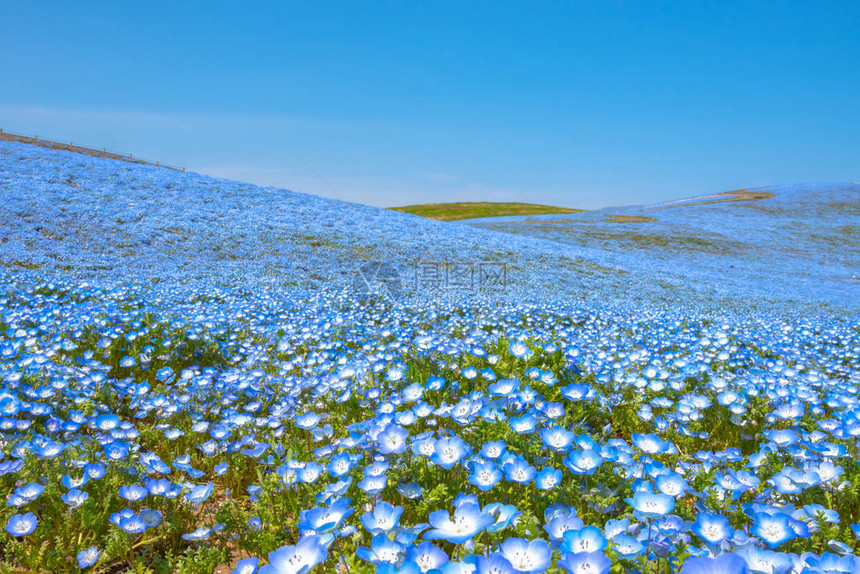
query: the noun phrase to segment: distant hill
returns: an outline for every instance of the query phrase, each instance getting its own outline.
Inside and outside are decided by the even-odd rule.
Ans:
[[[821,304],[855,309],[860,299],[858,273],[860,266],[860,184],[824,184],[757,189],[755,194],[697,198],[659,210],[647,205],[582,212],[559,207],[567,212],[491,217],[475,207],[453,213],[474,218],[456,225],[384,209],[267,187],[0,140],[0,278],[17,280],[29,276],[118,283],[198,285],[207,291],[221,285],[253,289],[260,285],[339,288],[353,286],[358,268],[368,262],[381,261],[398,270],[404,291],[424,296],[440,294],[419,284],[421,279],[457,282],[457,288],[483,273],[504,268],[505,287],[486,289],[488,295],[540,302],[554,300],[620,304],[659,301],[663,305],[724,306],[812,310]]]
[[[537,204],[510,202],[457,202],[455,203],[434,203],[410,205],[401,207],[391,207],[392,210],[443,221],[453,221],[493,217],[556,214],[569,214],[582,212],[583,210]]]

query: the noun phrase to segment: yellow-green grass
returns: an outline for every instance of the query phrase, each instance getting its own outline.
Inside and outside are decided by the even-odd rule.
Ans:
[[[455,203],[438,203],[420,204],[389,208],[397,211],[443,221],[452,221],[470,219],[509,216],[539,215],[550,214],[567,214],[578,213],[585,210],[573,209],[564,207],[525,203],[505,202],[459,202]]]

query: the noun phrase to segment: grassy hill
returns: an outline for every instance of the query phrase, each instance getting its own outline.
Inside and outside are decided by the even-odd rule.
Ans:
[[[455,203],[437,203],[421,204],[389,208],[397,211],[443,221],[452,221],[492,217],[536,215],[543,214],[570,214],[582,212],[583,210],[554,206],[527,203],[507,202],[459,202]]]

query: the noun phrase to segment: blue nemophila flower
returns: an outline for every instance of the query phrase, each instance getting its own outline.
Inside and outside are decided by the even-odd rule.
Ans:
[[[645,453],[650,455],[659,454],[666,454],[670,453],[675,449],[671,442],[663,440],[658,436],[654,434],[643,434],[633,433],[632,438],[633,444]]]
[[[404,545],[390,539],[386,535],[379,534],[372,537],[370,547],[358,547],[355,552],[357,557],[367,562],[378,565],[384,563],[396,563],[400,560],[404,553]]]
[[[35,452],[40,458],[53,458],[60,454],[65,448],[65,445],[53,441],[49,441],[37,448]]]
[[[416,483],[412,482],[413,483],[398,483],[397,488],[398,492],[406,498],[411,499],[417,499],[421,497],[424,489]]]
[[[604,460],[598,451],[591,449],[577,450],[571,451],[565,459],[564,463],[574,474],[581,475],[591,475],[603,464]]]
[[[796,532],[792,529],[790,516],[782,513],[776,513],[770,514],[762,512],[752,514],[753,524],[749,532],[763,541],[771,548],[776,548],[785,543],[791,540],[797,536]]]
[[[486,388],[491,395],[502,396],[508,396],[519,388],[519,381],[515,379],[500,379]]]
[[[516,456],[504,464],[502,468],[505,474],[507,480],[521,484],[525,484],[530,483],[536,473],[536,469],[520,456]]]
[[[681,475],[674,472],[670,472],[656,477],[655,482],[657,489],[664,494],[672,496],[676,498],[684,494],[687,490],[688,486],[685,480]]]
[[[554,426],[550,428],[541,430],[540,434],[543,444],[555,452],[563,453],[567,451],[573,443],[576,436],[574,433],[560,426]]]
[[[703,512],[696,515],[696,521],[691,528],[692,532],[709,544],[714,545],[718,545],[724,540],[731,538],[734,534],[734,530],[730,525],[728,520],[724,515],[705,513]]]
[[[530,413],[527,413],[519,417],[513,417],[509,420],[509,424],[512,430],[518,434],[524,434],[533,432],[537,423],[535,416]]]
[[[147,528],[153,528],[158,526],[162,523],[163,519],[162,513],[157,510],[146,509],[142,509],[138,516],[142,522],[146,525]]]
[[[297,477],[300,482],[307,483],[314,483],[322,474],[325,468],[315,462],[309,462],[301,468],[297,469]]]
[[[17,514],[10,517],[5,528],[8,533],[17,537],[31,534],[35,529],[38,523],[37,517],[32,513],[27,513],[25,514]]]
[[[384,534],[399,526],[399,519],[404,509],[399,506],[394,506],[384,501],[376,504],[372,513],[365,513],[360,520],[361,524],[372,534]]]
[[[656,518],[668,514],[674,509],[675,503],[674,498],[666,494],[649,492],[640,490],[634,493],[633,497],[625,499],[638,513],[647,518]]]
[[[358,488],[365,492],[370,496],[374,496],[382,492],[382,491],[387,485],[387,478],[385,474],[379,475],[372,475],[366,473],[364,478],[357,484]]]
[[[402,454],[406,449],[406,440],[409,435],[408,431],[398,425],[392,424],[388,424],[377,436],[377,441],[379,445],[379,452],[382,454]]]
[[[472,467],[472,471],[468,478],[469,482],[481,490],[486,492],[490,490],[502,479],[503,475],[494,462],[490,461],[476,464]]]
[[[633,537],[623,533],[621,534],[616,534],[612,539],[612,550],[623,558],[628,559],[632,559],[641,554],[645,551],[645,544]]]
[[[588,384],[580,383],[572,383],[562,388],[561,389],[562,396],[572,401],[576,401],[583,400],[589,397],[589,395],[592,389]]]
[[[119,527],[130,534],[138,534],[144,532],[147,528],[146,523],[138,516],[132,513],[130,516],[121,516],[118,523]]]
[[[540,490],[550,490],[556,487],[562,481],[562,473],[560,470],[549,467],[545,467],[538,472],[534,477],[535,486]]]
[[[235,568],[232,570],[231,574],[256,574],[259,564],[259,559],[256,557],[250,557],[238,561]]]
[[[414,563],[423,574],[432,571],[439,571],[449,560],[448,555],[442,550],[428,541],[425,541],[416,546],[411,546],[407,548],[406,557],[406,561]]]
[[[321,421],[322,417],[318,414],[311,412],[309,412],[295,417],[294,422],[298,427],[306,430],[310,430],[314,428]]]
[[[494,460],[505,454],[507,447],[506,442],[499,440],[501,441],[489,441],[484,443],[480,451],[480,453],[483,457]]]
[[[103,414],[95,418],[94,423],[95,428],[103,432],[109,431],[119,426],[120,420],[118,416],[114,414]]]
[[[95,564],[98,560],[101,554],[101,550],[94,546],[80,551],[77,555],[78,566],[82,569],[87,568]]]
[[[79,506],[88,499],[89,495],[87,492],[78,489],[74,489],[62,495],[61,497],[64,503],[70,506],[75,507]]]
[[[681,571],[682,574],[748,574],[749,571],[746,562],[742,557],[735,554],[728,553],[719,555],[715,558],[702,557],[698,558],[690,558],[684,564]]]
[[[88,474],[83,474],[81,478],[74,478],[69,475],[64,475],[61,479],[61,483],[66,489],[70,490],[82,487],[88,482],[89,478]]]
[[[451,468],[465,457],[470,455],[472,451],[471,446],[458,436],[438,439],[434,444],[434,452],[430,459],[435,464],[447,470]]]
[[[430,540],[442,539],[455,544],[461,544],[471,539],[477,534],[492,525],[494,521],[492,517],[482,512],[479,506],[473,503],[465,503],[455,509],[453,519],[446,510],[433,511],[429,516],[429,523],[434,528],[425,534],[424,538]]]
[[[284,546],[268,554],[269,564],[262,566],[259,570],[259,574],[304,574],[309,572],[317,565],[325,561],[328,553],[319,536],[302,536],[294,546]]]
[[[148,493],[146,488],[139,485],[127,485],[119,488],[119,496],[129,501],[137,501],[146,497]]]
[[[543,528],[547,533],[552,541],[556,542],[561,540],[566,532],[571,531],[577,531],[584,528],[584,523],[577,515],[575,509],[570,509],[567,511],[550,514],[546,523]]]
[[[212,534],[212,529],[208,527],[201,527],[190,533],[182,535],[182,539],[193,542],[198,542],[206,539]]]
[[[607,545],[607,541],[600,529],[594,526],[589,525],[577,530],[568,530],[563,533],[560,547],[563,552],[570,552],[574,553],[585,552],[595,552],[604,550]]]
[[[516,574],[516,571],[508,560],[500,553],[494,553],[487,556],[479,555],[475,558],[474,569],[467,569],[464,565],[458,568],[458,572],[473,572],[476,574]]]
[[[493,533],[497,533],[512,525],[517,516],[520,514],[517,508],[513,505],[507,505],[500,503],[490,503],[483,508],[483,512],[494,518],[494,523],[487,528],[488,532]]]
[[[539,539],[535,539],[530,541],[518,538],[509,538],[502,543],[500,552],[517,572],[525,574],[537,574],[546,570],[550,564],[552,553],[546,541]]]
[[[511,355],[519,359],[531,357],[533,353],[525,343],[519,340],[515,340],[510,343],[508,349]]]
[[[333,502],[327,507],[316,507],[309,510],[305,510],[300,513],[300,520],[297,525],[302,534],[322,534],[335,529],[340,526],[343,521],[353,513],[354,509],[349,506],[351,502],[351,498],[342,498]]]
[[[574,554],[570,553],[564,554],[557,565],[572,574],[609,574],[611,563],[607,556],[602,552],[582,552]]]
[[[24,486],[16,488],[13,492],[26,503],[34,501],[44,492],[45,488],[43,485],[36,483],[31,483]]]
[[[192,488],[190,492],[186,493],[185,499],[193,503],[199,504],[207,500],[214,490],[214,483],[211,482],[204,485],[197,485]]]

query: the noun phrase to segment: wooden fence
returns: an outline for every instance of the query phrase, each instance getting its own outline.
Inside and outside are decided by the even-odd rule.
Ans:
[[[152,165],[178,171],[184,172],[186,168],[168,165],[160,162],[147,160],[133,157],[131,154],[125,154],[109,151],[105,149],[99,149],[73,144],[75,143],[66,143],[40,138],[37,136],[28,136],[6,132],[0,129],[0,140],[12,141],[29,144],[51,149],[59,149],[87,155],[124,161],[137,164]]]

